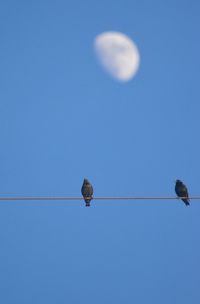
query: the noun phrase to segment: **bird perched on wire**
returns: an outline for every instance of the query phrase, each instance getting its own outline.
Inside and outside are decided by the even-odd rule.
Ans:
[[[178,180],[176,180],[175,189],[175,191],[179,198],[180,197],[185,197],[183,198],[182,199],[182,201],[186,204],[184,205],[188,206],[190,205],[189,200],[189,196],[187,188],[182,181]]]
[[[90,205],[91,200],[93,199],[92,194],[93,196],[93,188],[89,181],[86,179],[84,179],[83,184],[81,190],[81,192],[85,201],[86,205],[86,207],[89,207]]]

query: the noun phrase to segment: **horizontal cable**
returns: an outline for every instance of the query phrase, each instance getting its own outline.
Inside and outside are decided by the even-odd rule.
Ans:
[[[153,196],[127,196],[119,196],[121,197],[116,196],[113,196],[109,197],[94,197],[91,199],[96,200],[170,200],[185,199],[196,200],[200,199],[200,196],[193,196],[188,198],[186,197],[179,197],[173,196],[167,197],[163,196],[159,197]],[[65,201],[84,200],[84,198],[82,197],[54,197],[50,196],[52,197],[0,197],[0,201],[45,201],[49,200],[58,201]],[[88,199],[90,199],[89,196]]]

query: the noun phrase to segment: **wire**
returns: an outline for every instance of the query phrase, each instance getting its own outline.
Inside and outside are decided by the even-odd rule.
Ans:
[[[120,197],[116,196],[113,196],[109,197],[94,197],[91,199],[96,200],[170,200],[185,199],[196,200],[200,199],[200,196],[193,196],[188,198],[186,197],[179,197],[173,196],[167,197],[163,196],[159,197],[153,196],[127,196],[122,196]],[[84,200],[84,198],[82,197],[54,197],[50,196],[52,197],[0,197],[0,201],[48,201],[46,200],[53,201],[75,201]]]

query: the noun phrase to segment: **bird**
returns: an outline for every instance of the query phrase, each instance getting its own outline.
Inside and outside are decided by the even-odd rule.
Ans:
[[[93,188],[90,182],[85,178],[84,179],[83,184],[81,190],[81,192],[85,201],[86,205],[84,206],[89,207],[90,205],[90,203],[93,198],[92,196],[93,194]]]
[[[176,180],[175,189],[175,191],[178,197],[185,197],[181,199],[186,204],[184,205],[188,206],[190,205],[189,200],[189,196],[187,188],[182,181],[178,180]]]

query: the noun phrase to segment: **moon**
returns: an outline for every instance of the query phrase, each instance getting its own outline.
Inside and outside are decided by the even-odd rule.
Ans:
[[[130,80],[134,77],[138,70],[140,62],[140,56],[139,51],[135,43],[126,35],[122,33],[118,32],[103,32],[95,37],[94,46],[95,52],[98,58],[100,63],[107,72],[115,79],[119,81],[125,82]]]

